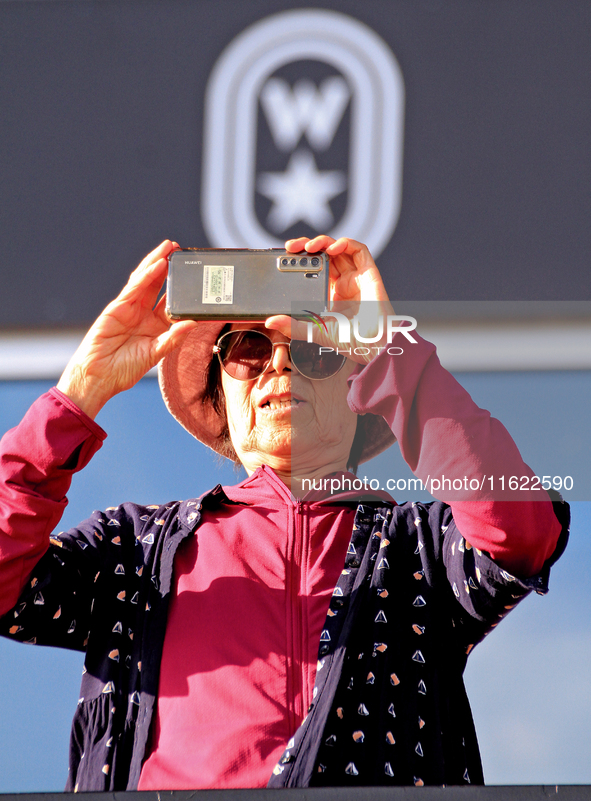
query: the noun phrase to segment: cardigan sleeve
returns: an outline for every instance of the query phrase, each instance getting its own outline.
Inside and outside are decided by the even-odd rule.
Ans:
[[[34,567],[49,548],[51,533],[60,520],[67,503],[66,496],[74,473],[86,466],[106,437],[105,432],[57,389],[53,388],[34,403],[18,426],[7,433],[0,442],[0,615],[14,606]]]
[[[440,363],[434,346],[415,334],[417,345],[406,345],[402,356],[393,356],[384,351],[352,379],[349,397],[350,408],[358,414],[372,413],[383,416],[398,440],[402,456],[413,472],[436,498],[452,506],[454,519],[459,529],[471,545],[488,553],[502,567],[524,578],[537,574],[555,551],[561,529],[546,491],[511,491],[508,486],[508,476],[533,476],[533,472],[523,461],[515,443],[504,426],[487,411],[478,407],[470,396]],[[501,477],[506,477],[504,492],[500,491]]]

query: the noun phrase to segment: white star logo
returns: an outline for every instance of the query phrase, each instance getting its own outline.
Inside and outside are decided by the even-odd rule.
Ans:
[[[285,172],[265,172],[260,175],[257,184],[258,191],[273,201],[267,220],[269,227],[276,232],[281,232],[298,222],[302,221],[317,229],[324,229],[333,223],[333,215],[328,201],[345,190],[347,183],[345,174],[341,171],[318,171],[313,154],[307,150],[298,150],[292,154]]]

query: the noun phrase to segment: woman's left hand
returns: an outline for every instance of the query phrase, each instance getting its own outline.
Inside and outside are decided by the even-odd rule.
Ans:
[[[330,256],[330,309],[346,316],[351,321],[357,317],[359,339],[355,338],[354,326],[349,324],[350,342],[339,341],[339,327],[336,319],[328,316],[324,320],[328,331],[314,331],[314,341],[320,345],[337,348],[355,362],[366,364],[388,345],[387,334],[387,316],[395,315],[378,269],[368,249],[364,244],[344,237],[337,240],[322,234],[311,240],[304,237],[286,241],[286,250],[295,253],[305,251],[312,253],[323,250]],[[307,339],[308,323],[281,314],[268,319],[265,325],[295,339]]]

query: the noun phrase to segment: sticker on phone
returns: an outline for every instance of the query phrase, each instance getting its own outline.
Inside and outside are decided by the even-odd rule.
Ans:
[[[204,265],[203,272],[203,281],[202,304],[233,304],[234,265]]]

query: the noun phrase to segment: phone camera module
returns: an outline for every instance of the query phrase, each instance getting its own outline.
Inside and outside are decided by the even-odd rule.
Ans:
[[[318,266],[320,262],[319,258],[315,257],[314,256],[311,260],[311,264],[313,267],[317,267]]]

